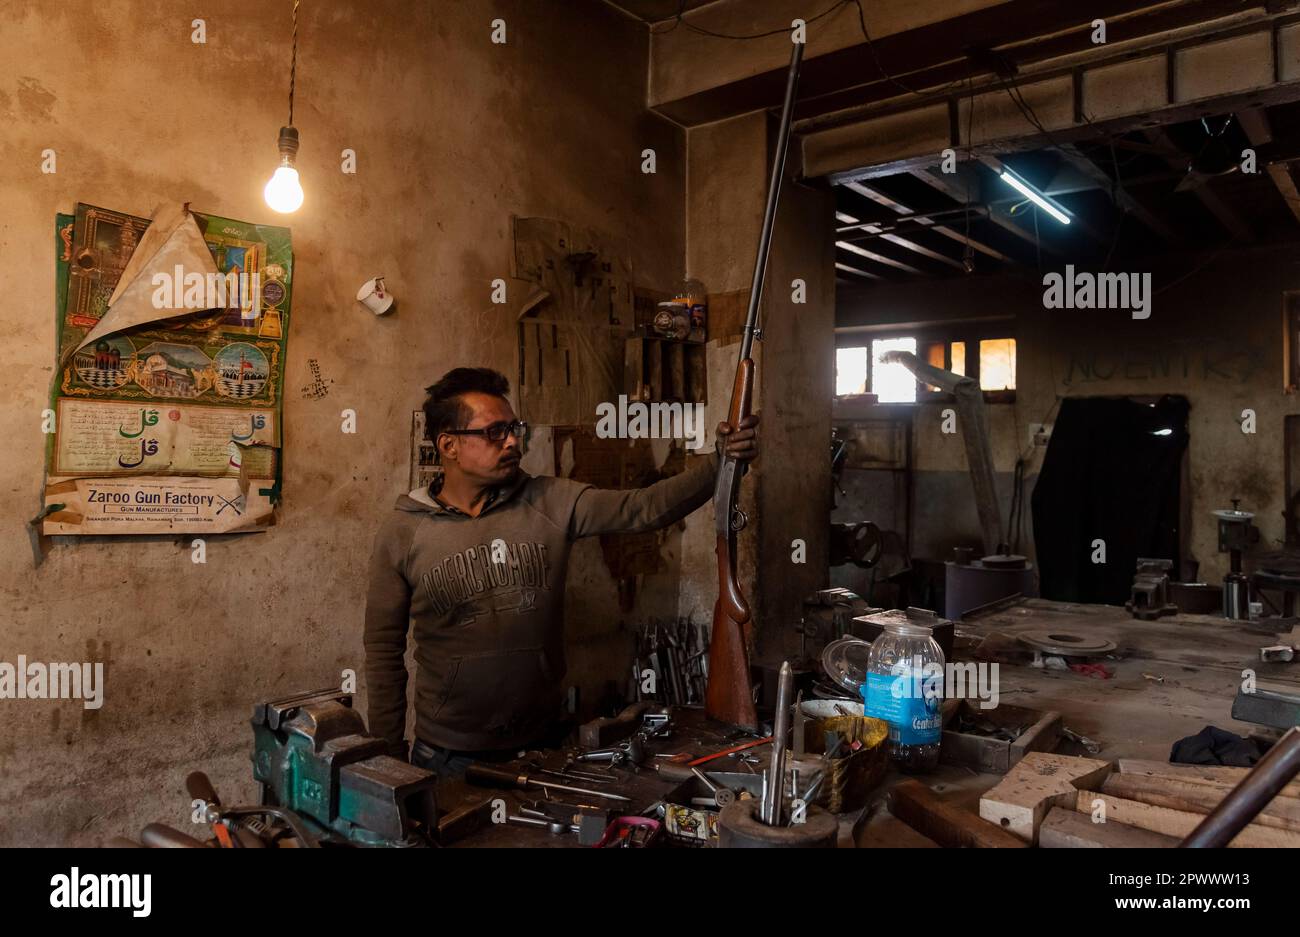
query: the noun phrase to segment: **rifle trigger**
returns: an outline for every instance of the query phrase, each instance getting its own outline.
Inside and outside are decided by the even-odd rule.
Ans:
[[[747,515],[738,508],[734,508],[730,520],[730,526],[733,531],[739,531],[743,529],[747,526]]]

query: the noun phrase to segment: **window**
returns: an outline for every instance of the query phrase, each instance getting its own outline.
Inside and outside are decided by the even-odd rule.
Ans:
[[[915,355],[917,348],[917,339],[908,337],[873,340],[871,344],[872,353],[871,366],[871,389],[881,403],[915,402],[917,395],[917,381],[911,372],[900,363],[882,363],[884,353],[891,351],[904,351]]]
[[[867,347],[854,347],[852,348],[838,348],[836,354],[836,396],[863,394],[867,392]]]
[[[983,339],[979,344],[979,377],[981,389],[985,391],[997,391],[1016,390],[1016,344],[1013,338]]]
[[[993,327],[955,323],[927,327],[914,334],[882,334],[877,337],[855,336],[861,344],[836,348],[836,396],[874,394],[880,403],[906,403],[943,398],[946,394],[938,388],[918,383],[910,371],[898,364],[884,364],[881,359],[887,351],[907,351],[928,365],[978,380],[988,402],[1014,402],[1018,365],[1016,339],[1006,336],[1005,325]]]

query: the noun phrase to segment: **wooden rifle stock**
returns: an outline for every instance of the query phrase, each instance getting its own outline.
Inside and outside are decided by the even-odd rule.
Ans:
[[[714,505],[719,594],[715,605],[708,661],[709,671],[705,699],[707,716],[729,724],[750,729],[759,727],[750,673],[749,650],[753,630],[751,609],[737,579],[737,532],[745,526],[746,518],[737,505],[744,467],[734,458],[726,454],[724,447],[715,484]],[[752,350],[774,222],[789,141],[792,114],[804,44],[794,40],[765,210],[728,419],[733,431],[739,429],[741,421],[751,413],[755,371]]]
[[[736,535],[743,523],[733,522],[744,518],[738,508],[739,484],[744,470],[737,461],[724,453],[721,457],[714,497],[716,548],[719,594],[714,609],[709,658],[709,677],[706,689],[706,711],[709,716],[732,725],[757,729],[757,721],[749,667],[750,607],[737,579]],[[753,387],[754,361],[744,357],[738,364],[728,419],[733,429],[751,412]]]

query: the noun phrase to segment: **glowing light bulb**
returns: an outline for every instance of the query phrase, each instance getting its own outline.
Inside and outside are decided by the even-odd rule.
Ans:
[[[270,208],[279,213],[292,213],[302,206],[304,196],[297,171],[293,166],[298,147],[298,135],[296,129],[291,127],[281,127],[278,143],[281,159],[280,164],[264,188],[264,198]]]
[[[280,165],[264,188],[264,196],[267,203],[274,211],[281,213],[292,213],[302,206],[305,194],[300,184],[297,170],[290,165]]]

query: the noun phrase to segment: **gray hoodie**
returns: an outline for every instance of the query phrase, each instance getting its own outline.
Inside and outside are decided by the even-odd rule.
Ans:
[[[561,682],[566,670],[563,637],[564,586],[570,550],[578,538],[610,533],[637,532],[664,527],[684,517],[710,499],[718,457],[692,458],[688,470],[639,490],[603,490],[568,478],[520,476],[497,493],[477,518],[441,505],[422,488],[398,497],[394,512],[377,535],[370,564],[364,635],[370,732],[400,749],[405,729],[407,672],[404,659],[410,622],[414,621],[416,737],[428,743],[453,750],[506,750],[536,739],[556,720],[562,695]]]

